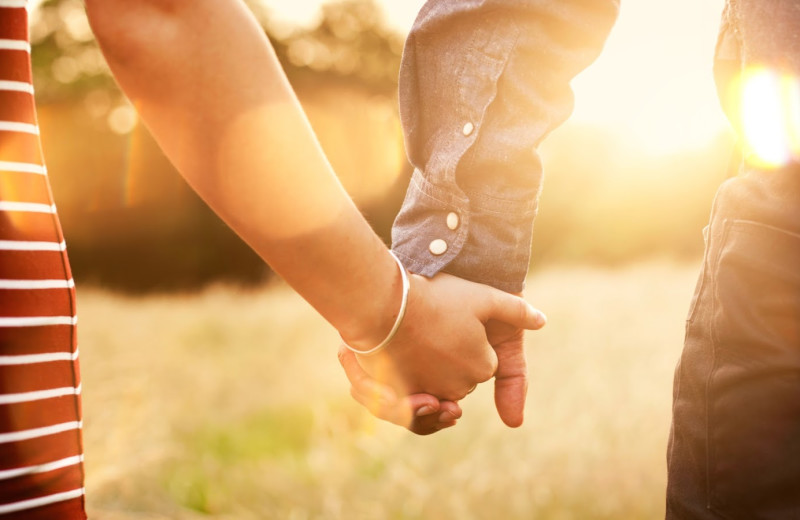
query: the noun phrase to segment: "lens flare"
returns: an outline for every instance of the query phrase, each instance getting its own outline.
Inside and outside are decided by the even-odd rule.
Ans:
[[[782,167],[800,155],[800,85],[797,77],[782,75],[773,70],[765,69],[754,69],[745,72],[742,79],[741,94],[741,120],[746,158],[749,163],[759,167],[771,169]]]

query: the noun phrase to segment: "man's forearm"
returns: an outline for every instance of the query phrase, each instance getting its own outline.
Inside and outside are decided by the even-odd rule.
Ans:
[[[430,276],[442,271],[514,292],[522,291],[529,261],[532,229],[543,174],[536,148],[545,136],[568,117],[573,107],[570,80],[596,58],[617,15],[619,0],[430,0],[423,6],[406,43],[400,77],[400,109],[409,157],[416,169],[408,194],[393,230],[393,246],[413,271]]]

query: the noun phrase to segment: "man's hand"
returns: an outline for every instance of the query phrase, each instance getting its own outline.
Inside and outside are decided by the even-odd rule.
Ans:
[[[340,360],[352,385],[354,397],[378,417],[406,427],[417,433],[430,433],[451,425],[461,412],[455,403],[468,394],[476,385],[496,375],[496,404],[502,420],[514,428],[522,423],[527,381],[523,341],[523,329],[538,329],[545,324],[545,317],[519,297],[485,286],[465,281],[446,274],[440,274],[431,279],[414,276],[407,315],[397,337],[383,351],[373,356],[357,356],[347,352],[340,352]],[[385,396],[377,401],[374,396]],[[437,413],[440,409],[450,413]]]
[[[506,425],[513,428],[521,426],[524,418],[524,408],[528,384],[527,377],[527,363],[524,350],[524,330],[505,323],[493,320],[488,323],[486,329],[490,344],[494,347],[498,360],[498,367],[495,376],[495,403],[499,416]]]

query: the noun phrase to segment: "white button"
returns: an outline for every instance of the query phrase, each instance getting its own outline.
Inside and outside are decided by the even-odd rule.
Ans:
[[[440,239],[435,239],[430,243],[429,248],[430,252],[434,255],[438,256],[444,254],[448,248],[447,244],[444,240]]]
[[[447,227],[451,230],[456,230],[459,225],[459,216],[454,212],[449,212],[446,218]]]
[[[466,122],[462,129],[462,132],[464,136],[470,136],[474,129],[474,125],[470,122]]]

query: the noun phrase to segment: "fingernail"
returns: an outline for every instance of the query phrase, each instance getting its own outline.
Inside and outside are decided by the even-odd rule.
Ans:
[[[536,318],[538,322],[540,327],[544,326],[547,322],[547,318],[545,314],[540,311],[536,310]]]
[[[437,431],[440,431],[455,426],[457,423],[457,421],[451,421],[453,422],[445,423],[439,423],[436,427]]]
[[[435,411],[433,407],[432,407],[428,405],[422,407],[416,411],[416,416],[419,417],[426,416],[431,414]]]
[[[455,415],[448,411],[446,411],[441,414],[440,414],[438,418],[439,422],[444,423],[450,422],[456,420],[457,418]]]

